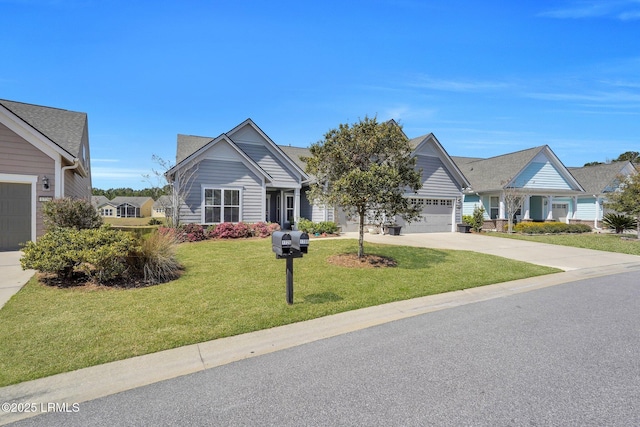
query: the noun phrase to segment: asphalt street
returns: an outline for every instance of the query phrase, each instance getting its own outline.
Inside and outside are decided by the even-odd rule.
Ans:
[[[640,426],[640,282],[635,271],[559,285],[420,315],[244,360],[78,404],[64,412],[44,414],[11,424],[17,426],[172,426],[176,425],[259,426],[462,426]]]

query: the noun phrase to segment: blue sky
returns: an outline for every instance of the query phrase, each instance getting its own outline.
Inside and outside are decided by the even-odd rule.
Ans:
[[[547,144],[567,166],[580,166],[589,161],[608,161],[627,151],[640,151],[640,0],[578,1],[449,1],[379,0],[357,1],[241,1],[0,0],[0,58],[0,98],[88,113],[94,187],[106,189],[116,187],[144,188],[150,185],[142,176],[158,168],[151,155],[174,161],[177,133],[216,137],[250,117],[278,144],[305,146],[322,139],[327,130],[368,116],[399,121],[410,138],[433,132],[451,156],[488,157]]]

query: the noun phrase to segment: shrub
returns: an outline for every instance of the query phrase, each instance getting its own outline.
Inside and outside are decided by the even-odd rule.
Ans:
[[[252,235],[257,237],[264,238],[268,237],[272,234],[271,230],[269,228],[269,224],[268,224],[264,222],[258,222],[251,225],[252,233]]]
[[[129,253],[128,262],[130,269],[129,274],[140,278],[149,284],[155,284],[167,282],[175,279],[179,277],[182,267],[175,257],[175,248],[178,242],[175,237],[175,233],[163,233],[157,232],[145,238],[141,239],[137,248]]]
[[[473,230],[477,232],[480,232],[484,224],[484,216],[485,210],[483,206],[476,205],[474,208],[473,215],[467,215],[463,216],[463,221],[470,225]]]
[[[469,225],[473,225],[473,216],[471,215],[463,215],[462,218],[462,222],[465,224]]]
[[[151,218],[148,223],[148,225],[163,225],[164,223],[161,219],[157,218]]]
[[[629,229],[636,229],[637,222],[635,218],[623,214],[609,213],[604,216],[603,220],[603,224],[609,228],[614,229],[617,234],[621,233]]]
[[[202,225],[192,223],[182,225],[178,228],[176,236],[179,242],[195,242],[205,240],[207,239],[207,235]]]
[[[315,223],[309,220],[301,217],[297,224],[297,229],[301,231],[305,232],[309,234],[334,234],[338,232],[338,227],[336,223],[331,221],[326,221]]]
[[[580,233],[591,232],[591,228],[585,224],[569,224],[558,222],[522,222],[515,225],[514,231],[525,234],[548,234],[571,233]]]
[[[129,250],[135,247],[136,239],[131,235],[105,226],[98,229],[81,229],[56,227],[48,231],[35,242],[28,242],[23,249],[24,255],[20,260],[23,269],[34,269],[42,272],[55,274],[61,279],[71,279],[75,271],[82,272],[100,282],[111,280],[126,272],[126,261]]]
[[[250,226],[243,222],[239,222],[234,225],[234,230],[235,238],[246,238],[251,237],[254,235]]]
[[[69,198],[62,198],[43,203],[42,210],[45,224],[47,228],[60,227],[67,227],[79,229],[92,229],[99,228],[103,222],[102,218],[92,204],[88,201],[83,199]]]
[[[236,234],[235,227],[233,223],[225,222],[226,223],[221,223],[215,226],[215,227],[211,232],[209,237],[218,238],[235,238]]]

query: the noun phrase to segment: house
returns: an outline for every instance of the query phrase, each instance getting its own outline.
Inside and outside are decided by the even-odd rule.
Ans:
[[[284,227],[294,223],[297,218],[305,218],[314,221],[337,221],[344,231],[355,230],[357,222],[331,207],[315,205],[307,197],[307,191],[312,180],[304,171],[304,163],[301,158],[310,154],[307,148],[277,146],[251,119],[247,119],[230,131],[215,138],[183,135],[178,135],[176,165],[167,172],[167,177],[184,199],[180,213],[182,223],[192,222],[207,225],[223,222],[254,222],[263,221],[280,223]],[[417,193],[406,194],[414,203],[422,207],[423,213],[418,221],[404,225],[407,232],[430,231],[454,231],[457,222],[461,220],[462,189],[470,184],[432,133],[411,141],[418,165],[423,171],[424,187]]]
[[[150,217],[154,200],[150,197],[140,197],[118,196],[109,201],[115,208],[115,217],[120,218],[131,218]]]
[[[79,112],[0,99],[0,250],[18,250],[23,242],[35,239],[45,231],[41,211],[42,203],[56,198],[73,197],[91,200],[91,184],[90,158],[87,114]]]
[[[512,188],[525,196],[523,206],[514,215],[514,221],[558,221],[568,223],[584,223],[599,229],[603,214],[603,202],[606,198],[606,193],[615,190],[618,184],[617,178],[621,175],[635,173],[633,166],[629,163],[592,166],[567,169],[548,145],[528,149],[485,159],[477,158],[453,157],[454,161],[471,184],[465,191],[463,205],[463,215],[471,215],[477,205],[485,209],[485,229],[493,229],[502,230],[507,221],[507,210],[504,197]]]
[[[293,222],[295,218],[311,214],[309,202],[304,200],[303,187],[309,180],[303,169],[281,150],[251,119],[247,119],[231,130],[214,138],[183,135],[178,135],[176,165],[166,173],[167,178],[174,186],[174,190],[184,200],[179,213],[181,222],[207,225],[225,222],[257,222],[262,221],[284,223]]]
[[[116,211],[117,206],[113,203],[105,196],[92,196],[92,204],[96,209],[100,215],[100,216],[105,217],[116,217],[117,209]]]
[[[568,223],[584,223],[596,228],[600,227],[607,194],[617,188],[619,176],[636,173],[632,164],[627,162],[568,169],[547,145],[488,158],[450,157],[434,135],[430,133],[410,140],[417,166],[421,170],[423,187],[417,192],[404,194],[413,204],[421,207],[422,213],[417,220],[406,223],[399,217],[394,219],[405,233],[424,232],[453,232],[464,215],[471,215],[477,205],[485,208],[485,228],[502,230],[507,221],[507,209],[505,198],[509,191],[517,191],[525,196],[523,205],[514,215],[514,221],[560,221]],[[181,207],[181,222],[192,222],[207,225],[223,222],[278,222],[285,228],[299,217],[315,221],[336,221],[344,231],[357,231],[357,218],[349,218],[341,210],[313,204],[307,197],[307,191],[314,178],[306,174],[303,158],[311,154],[308,148],[276,145],[250,118],[217,138],[182,135],[178,135],[176,166],[166,173],[168,178],[186,201]]]
[[[166,195],[161,196],[153,203],[151,213],[151,217],[158,218],[164,218],[170,215],[171,202],[171,198]]]
[[[602,227],[601,221],[606,213],[606,204],[608,200],[608,195],[619,187],[621,177],[630,176],[639,172],[630,161],[622,161],[576,168],[571,166],[569,170],[572,174],[581,184],[585,190],[585,194],[578,197],[576,203],[577,209],[572,220],[573,221],[586,223],[597,229]]]

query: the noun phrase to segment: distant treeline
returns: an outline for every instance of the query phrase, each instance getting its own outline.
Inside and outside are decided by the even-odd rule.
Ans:
[[[104,196],[110,200],[117,196],[138,197],[150,197],[156,200],[161,196],[168,194],[168,186],[162,188],[147,188],[140,190],[135,190],[131,188],[114,188],[106,190],[95,188],[92,189],[92,194],[95,196]]]

